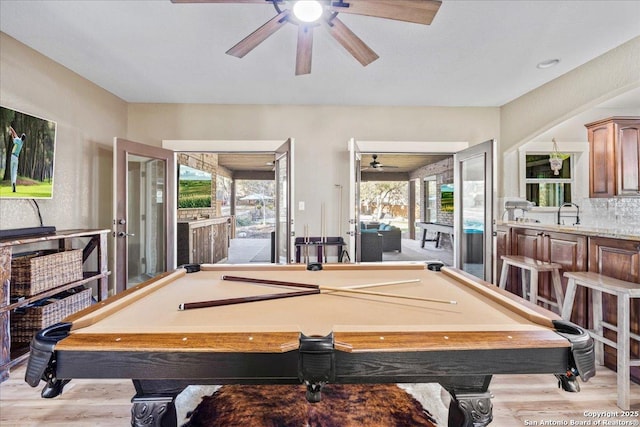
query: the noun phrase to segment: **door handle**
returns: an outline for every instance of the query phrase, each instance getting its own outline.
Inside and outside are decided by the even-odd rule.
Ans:
[[[129,236],[133,237],[136,235],[132,233],[128,233],[121,231],[117,233],[118,238],[119,237],[129,237]]]

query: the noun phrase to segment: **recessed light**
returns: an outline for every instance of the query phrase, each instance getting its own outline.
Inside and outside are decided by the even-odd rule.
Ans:
[[[561,61],[558,59],[549,59],[551,60],[546,60],[541,62],[537,64],[537,68],[542,69],[544,69],[552,67],[558,64]]]

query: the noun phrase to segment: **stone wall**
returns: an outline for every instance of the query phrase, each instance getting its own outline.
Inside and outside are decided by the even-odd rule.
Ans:
[[[453,212],[443,212],[441,209],[441,184],[453,184],[453,155],[449,158],[423,167],[415,171],[411,174],[410,179],[418,179],[420,188],[419,192],[420,208],[422,213],[426,210],[425,201],[424,177],[436,176],[436,192],[437,222],[442,224],[453,225],[454,219]],[[421,218],[416,219],[421,221]]]

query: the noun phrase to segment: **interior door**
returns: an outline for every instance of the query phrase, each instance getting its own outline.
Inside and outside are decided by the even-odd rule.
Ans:
[[[492,253],[493,243],[492,231],[496,181],[494,177],[495,147],[495,140],[490,140],[460,151],[454,155],[454,266],[491,283],[493,271],[492,265],[493,261]]]
[[[289,139],[275,151],[276,155],[275,161],[276,181],[276,209],[277,217],[275,229],[276,243],[275,241],[276,255],[276,262],[281,264],[292,263],[295,261],[293,257],[295,245],[294,218],[294,202],[293,198],[294,190],[294,182],[293,159],[294,152],[292,139]]]
[[[176,185],[174,151],[116,138],[114,145],[114,178],[115,182],[114,199],[115,270],[116,292],[120,292],[158,274],[175,268],[175,213]]]
[[[360,195],[361,173],[361,152],[355,139],[351,139],[348,144],[350,156],[350,179],[349,224],[349,257],[354,262],[361,262],[361,243],[360,220]]]

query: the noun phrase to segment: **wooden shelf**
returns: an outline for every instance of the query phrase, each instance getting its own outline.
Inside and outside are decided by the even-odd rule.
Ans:
[[[76,229],[59,231],[51,234],[0,239],[0,337],[0,383],[9,377],[9,369],[27,358],[29,353],[29,345],[25,343],[16,343],[13,347],[10,338],[10,312],[16,309],[52,296],[69,289],[84,285],[96,283],[97,301],[106,300],[108,292],[108,278],[110,274],[107,263],[107,237],[111,231],[107,229]],[[96,253],[97,271],[84,271],[82,279],[65,284],[32,296],[11,299],[11,285],[10,281],[11,259],[16,254],[15,250],[24,245],[38,245],[44,243],[57,243],[60,250],[71,249],[78,244],[78,240],[88,240],[83,249],[82,259],[84,264],[92,254]]]
[[[74,288],[101,278],[109,277],[110,272],[105,273],[87,272],[83,272],[84,278],[80,280],[72,282],[66,284],[32,296],[26,297],[20,297],[18,301],[12,302],[6,306],[0,307],[0,312],[10,311],[29,304],[52,296],[69,289]]]

